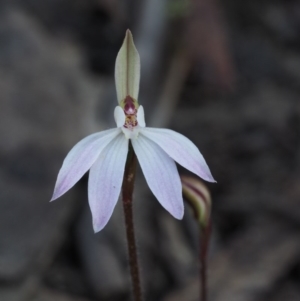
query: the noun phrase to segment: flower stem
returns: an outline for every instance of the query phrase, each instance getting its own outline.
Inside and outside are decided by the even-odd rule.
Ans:
[[[134,188],[134,184],[136,169],[136,162],[137,164],[136,156],[130,143],[129,150],[125,170],[122,188],[123,205],[125,218],[126,230],[128,246],[129,260],[132,284],[133,293],[134,297],[134,301],[142,301],[142,297],[140,281],[140,277],[138,260],[134,229],[133,213],[132,198]]]
[[[200,251],[199,255],[200,263],[200,286],[201,296],[200,300],[202,301],[206,301],[207,299],[207,253],[210,239],[211,229],[211,222],[210,220],[205,228],[201,227],[200,228]]]

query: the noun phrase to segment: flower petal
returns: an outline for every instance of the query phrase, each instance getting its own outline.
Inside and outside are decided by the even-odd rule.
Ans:
[[[147,182],[151,190],[163,207],[173,215],[176,219],[182,219],[184,211],[182,193],[182,187],[181,183],[175,162],[155,143],[149,139],[139,135],[138,139],[132,140],[132,144]]]
[[[99,155],[104,148],[120,133],[120,129],[111,129],[104,131],[100,132],[90,135],[83,139],[75,145],[67,155],[59,172],[56,183],[53,195],[51,201],[55,200],[66,192],[75,185],[78,180],[88,171]]]
[[[131,32],[127,29],[125,38],[121,48],[117,56],[115,67],[115,78],[117,94],[119,104],[128,94],[135,99],[139,98],[138,97],[140,77],[140,58],[137,50],[134,44],[133,38]]]
[[[144,110],[143,106],[140,105],[137,112],[137,120],[138,124],[140,127],[144,127],[146,126],[144,114]]]
[[[114,111],[114,115],[115,121],[117,125],[118,128],[123,127],[126,119],[126,116],[123,109],[119,106],[117,106]]]
[[[95,163],[90,170],[88,189],[88,195],[89,203],[93,218],[93,227],[95,232],[101,231],[107,223],[111,215],[119,197],[124,174],[125,165],[127,157],[128,147],[128,141],[123,134],[120,134],[103,150]]]
[[[205,160],[202,155],[198,149],[189,139],[182,135],[174,131],[166,129],[146,128],[141,131],[141,134],[150,139],[156,143],[172,158],[181,165],[190,171],[194,173],[205,180],[209,182],[215,182],[215,181]]]

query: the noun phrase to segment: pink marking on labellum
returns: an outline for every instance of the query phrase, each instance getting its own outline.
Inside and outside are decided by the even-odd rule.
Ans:
[[[137,111],[134,104],[134,100],[129,95],[127,96],[126,97],[124,101],[125,105],[124,106],[124,111],[126,115],[136,115]]]
[[[137,126],[138,122],[137,123],[137,118],[136,113],[137,115],[137,110],[135,106],[133,98],[128,95],[125,99],[124,102],[124,112],[126,116],[124,127],[128,129],[133,130],[133,128]]]

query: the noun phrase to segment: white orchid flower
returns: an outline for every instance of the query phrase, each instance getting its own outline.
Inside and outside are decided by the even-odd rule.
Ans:
[[[51,201],[58,198],[69,190],[90,169],[88,188],[89,205],[92,213],[94,231],[98,232],[106,225],[111,216],[120,194],[129,144],[130,140],[146,180],[152,192],[164,208],[177,219],[182,219],[184,211],[181,181],[174,161],[205,180],[211,182],[215,182],[203,157],[196,146],[188,139],[182,135],[172,130],[146,127],[143,107],[137,101],[139,89],[140,73],[140,58],[134,44],[131,32],[127,30],[123,44],[118,54],[115,67],[115,78],[117,94],[119,105],[115,108],[114,115],[117,127],[90,135],[76,144],[67,155],[59,172],[53,195]]]

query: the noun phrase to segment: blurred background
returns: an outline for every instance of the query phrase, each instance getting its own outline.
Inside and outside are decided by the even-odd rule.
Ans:
[[[0,301],[7,301],[122,301],[130,300],[130,284],[122,207],[120,201],[111,220],[104,230],[94,236],[87,200],[87,176],[59,200],[49,203],[59,169],[66,154],[75,143],[87,135],[114,126],[113,109],[117,105],[113,74],[115,59],[128,27],[132,30],[141,59],[142,75],[139,101],[145,108],[147,125],[171,128],[189,137],[201,150],[218,184],[208,184],[213,200],[213,232],[209,256],[209,301],[255,301],[300,300],[300,45],[300,2],[295,0],[84,0],[0,0],[0,259]],[[155,200],[139,170],[135,195],[135,216],[144,291],[147,300],[178,301],[197,301],[199,292],[197,261],[198,231],[188,206],[183,221],[174,220]],[[181,175],[188,172],[179,168]]]

